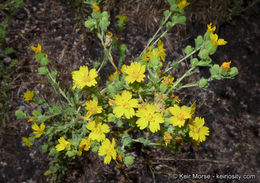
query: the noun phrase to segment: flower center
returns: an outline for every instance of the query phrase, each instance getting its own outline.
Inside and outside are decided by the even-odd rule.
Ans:
[[[149,113],[147,117],[147,120],[150,121],[153,119],[153,114]]]
[[[128,101],[124,101],[122,105],[124,108],[127,108],[128,105]]]
[[[95,108],[93,109],[91,109],[91,113],[96,113],[97,111],[97,109]]]
[[[101,134],[102,134],[102,132],[101,127],[97,127],[94,129],[94,133]]]
[[[138,79],[139,77],[139,73],[135,73],[134,76],[134,78]]]
[[[86,83],[87,82],[89,82],[89,77],[87,75],[85,78]]]
[[[195,128],[194,130],[197,134],[199,132],[199,128]]]
[[[179,118],[181,120],[185,119],[184,118],[184,115],[180,115]]]

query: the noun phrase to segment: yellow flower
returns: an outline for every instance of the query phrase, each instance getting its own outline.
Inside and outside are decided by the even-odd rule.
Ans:
[[[100,146],[98,154],[101,156],[107,156],[104,159],[104,163],[107,164],[109,164],[110,163],[112,158],[115,160],[116,160],[117,154],[115,148],[115,141],[113,137],[112,142],[111,144],[109,139],[105,139],[102,143],[102,145]]]
[[[221,69],[227,70],[231,69],[230,68],[231,61],[227,62],[223,62],[221,67],[223,68]]]
[[[80,150],[82,151],[83,150],[88,151],[90,148],[90,138],[87,139],[87,140],[83,138],[82,138],[80,143],[79,146]]]
[[[32,146],[32,142],[27,138],[26,137],[22,137],[22,140],[26,146],[31,147]]]
[[[108,102],[110,106],[114,105],[114,103],[115,101],[111,99],[110,98]]]
[[[166,75],[168,76],[164,76],[162,82],[163,83],[166,85],[171,86],[173,85],[174,77],[170,75]]]
[[[94,12],[96,12],[100,11],[100,7],[95,3],[93,3],[93,8]]]
[[[171,107],[167,110],[174,116],[170,117],[170,120],[173,126],[177,126],[180,127],[184,126],[185,122],[185,120],[191,118],[190,108],[189,110],[189,108],[185,106],[179,107],[178,105],[174,105],[174,107]]]
[[[158,42],[159,58],[160,57],[162,61],[165,61],[165,55],[166,57],[165,49],[162,47],[164,46],[162,41],[160,39]]]
[[[91,121],[87,123],[86,128],[91,131],[90,136],[89,134],[89,139],[92,140],[102,141],[106,138],[105,133],[108,133],[110,130],[108,125],[106,124],[102,124],[101,120],[98,118],[97,118],[93,121]]]
[[[78,85],[82,90],[85,86],[92,87],[90,86],[95,86],[97,83],[98,82],[94,79],[98,76],[96,70],[97,69],[92,69],[89,71],[87,66],[80,66],[80,70],[74,71],[71,73],[72,75],[74,86],[73,84],[73,89],[75,89]]]
[[[206,140],[206,136],[210,135],[209,134],[209,130],[208,127],[204,126],[205,120],[204,122],[204,118],[196,117],[195,119],[189,126],[190,129],[189,134],[190,137],[197,142],[202,142]]]
[[[71,150],[71,145],[72,143],[68,141],[65,140],[64,137],[60,137],[58,140],[59,144],[58,144],[55,146],[57,151],[62,151],[66,148],[69,150]]]
[[[152,58],[157,57],[159,59],[160,58],[160,54],[158,49],[156,48],[157,49],[152,49],[152,51],[151,51],[146,54],[148,58],[148,60],[152,60]]]
[[[42,137],[41,136],[42,134],[45,128],[45,127],[44,123],[41,123],[40,128],[35,122],[32,126],[33,131],[34,130],[33,134],[34,133],[36,138]]]
[[[191,3],[189,3],[185,0],[178,0],[177,4],[178,8],[182,9],[189,5]]]
[[[183,145],[182,141],[182,137],[177,137],[173,140],[177,140],[175,141],[177,142],[182,146]]]
[[[91,100],[85,103],[85,109],[88,110],[86,117],[87,118],[88,118],[92,115],[97,113],[101,113],[102,111],[102,106],[98,106],[98,101],[96,100]]]
[[[24,96],[23,96],[25,101],[31,101],[33,99],[34,95],[34,91],[27,90],[24,94]]]
[[[154,49],[154,46],[149,46],[148,49],[148,51],[152,51],[150,50]]]
[[[126,67],[125,72],[127,74],[129,74],[125,77],[126,78],[124,79],[130,83],[132,83],[136,81],[139,82],[143,81],[145,76],[144,73],[146,69],[146,66],[145,65],[141,65],[141,63],[136,62],[132,62],[131,65]]]
[[[218,46],[228,44],[226,43],[228,42],[223,39],[222,38],[218,39],[218,35],[216,34],[210,33],[210,39],[213,45]]]
[[[113,34],[112,32],[107,32],[106,35],[107,37],[112,38]]]
[[[172,93],[170,97],[171,98],[175,100],[178,104],[182,101],[181,100],[178,96],[176,96]]]
[[[120,72],[119,71],[115,71],[114,73],[109,76],[109,81],[113,82],[115,76],[121,75],[120,74]]]
[[[114,102],[116,106],[114,107],[113,112],[115,115],[115,116],[119,118],[123,116],[123,115],[128,119],[129,119],[135,115],[135,112],[133,108],[137,108],[138,106],[138,100],[136,99],[132,99],[132,93],[128,91],[124,90],[121,95],[117,95],[115,96],[115,100]]]
[[[167,147],[173,137],[169,134],[168,134],[164,135],[165,146],[166,145]]]
[[[116,18],[121,19],[125,20],[123,21],[128,21],[128,17],[124,15],[117,15]]]
[[[34,117],[33,117],[29,119],[28,118],[27,122],[34,122]]]
[[[146,56],[142,56],[142,60],[147,61],[149,61],[149,57]]]
[[[212,23],[208,24],[207,25],[207,29],[209,33],[214,33],[216,29],[216,26],[212,27]]]
[[[127,66],[125,65],[124,64],[121,68],[121,72],[124,73],[125,73]]]
[[[37,54],[41,53],[42,49],[41,45],[40,45],[38,42],[37,47],[31,46],[31,49]]]
[[[156,110],[156,106],[151,104],[148,104],[144,107],[146,108],[139,108],[137,112],[136,111],[136,116],[140,118],[136,121],[137,126],[141,129],[141,130],[145,128],[149,125],[149,127],[150,131],[154,133],[160,130],[160,123],[164,123],[164,120],[161,113],[157,113]]]

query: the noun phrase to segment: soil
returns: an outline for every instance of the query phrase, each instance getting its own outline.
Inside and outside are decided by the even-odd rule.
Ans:
[[[234,80],[213,81],[207,91],[196,88],[181,91],[177,94],[182,100],[182,104],[190,105],[196,100],[197,106],[197,114],[205,118],[206,124],[210,130],[210,136],[197,148],[191,145],[184,145],[179,154],[173,154],[165,148],[158,149],[135,144],[132,153],[135,157],[135,164],[118,172],[113,162],[108,166],[103,164],[102,160],[93,153],[82,156],[78,161],[72,162],[66,175],[65,182],[183,182],[260,182],[260,149],[259,132],[260,120],[259,109],[260,89],[259,85],[260,77],[260,48],[260,6],[259,3],[227,21],[214,22],[210,17],[202,17],[201,13],[195,8],[188,8],[186,24],[175,27],[169,37],[163,40],[168,53],[166,60],[182,58],[184,48],[188,44],[193,45],[197,35],[202,34],[206,31],[206,23],[213,21],[218,27],[217,33],[228,41],[228,45],[219,47],[217,53],[213,56],[214,63],[220,64],[224,61],[231,60],[232,66],[236,66],[240,72]],[[14,115],[15,110],[21,109],[30,112],[37,106],[23,102],[23,93],[29,88],[46,99],[55,99],[55,96],[45,78],[37,75],[38,64],[34,60],[34,54],[30,47],[38,43],[42,45],[44,53],[49,54],[50,66],[58,71],[58,78],[64,88],[71,85],[71,71],[78,69],[80,65],[90,65],[94,61],[100,61],[102,53],[102,48],[94,34],[82,29],[82,25],[75,9],[70,4],[55,0],[24,0],[24,6],[18,9],[10,24],[6,40],[7,46],[14,48],[16,54],[9,57],[16,57],[19,61],[18,65],[10,72],[12,78],[10,92],[12,99],[6,103],[10,105],[9,120],[5,128],[0,127],[0,182],[7,183],[16,183],[21,182],[32,183],[47,182],[47,178],[43,174],[48,168],[48,156],[40,152],[39,141],[29,149],[21,141],[22,136],[27,136],[31,131],[29,124],[23,120],[17,120]],[[135,6],[124,3],[114,6],[115,1],[108,5],[105,3],[101,4],[101,8],[110,12],[112,22],[110,28],[113,32],[117,14],[127,15],[129,19],[125,29],[119,37],[119,41],[128,47],[126,63],[131,61],[140,54],[148,39],[154,34],[162,16],[162,12],[168,7],[164,1],[156,1],[150,2],[146,1],[131,1]],[[216,175],[238,175],[242,176],[240,181],[233,179],[222,179]],[[192,179],[192,174],[210,175],[211,179]],[[113,72],[112,66],[108,65],[104,70],[102,77],[106,77]],[[205,68],[200,68],[197,72],[205,77],[209,74]],[[177,77],[176,70],[171,73]],[[245,175],[252,175],[250,179]]]

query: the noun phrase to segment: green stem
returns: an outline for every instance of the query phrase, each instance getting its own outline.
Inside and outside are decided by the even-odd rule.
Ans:
[[[58,82],[57,84],[56,79],[54,79],[48,69],[48,76],[52,81],[52,82],[56,84],[59,91],[62,96],[66,99],[69,104],[73,107],[73,105],[69,99],[67,97],[64,91],[60,88]],[[55,91],[57,92],[56,88]]]
[[[149,143],[149,146],[161,146],[161,144],[159,143],[151,143],[153,142]],[[132,139],[133,142],[136,142],[143,143],[141,142],[137,139]]]
[[[169,31],[167,30],[163,32],[156,40],[155,42],[154,40],[154,44],[155,44]]]
[[[185,88],[194,87],[199,85],[196,83],[189,83],[185,85],[184,85],[177,89],[179,90]]]
[[[177,62],[178,64],[185,60],[191,56],[195,53],[202,48],[203,45],[202,45],[196,49],[189,54],[184,57]],[[165,72],[164,70],[165,73],[172,69],[174,67],[172,67],[168,68]],[[172,60],[172,62],[173,62],[173,61]]]
[[[147,44],[145,48],[139,56],[141,56],[145,51],[151,44],[157,36],[157,35],[161,30],[164,25],[168,20],[172,14],[172,12],[170,12],[168,16],[166,18],[163,23],[159,28],[154,35]]]
[[[178,84],[186,77],[188,76],[193,69],[195,69],[195,67],[190,68],[181,78],[180,78],[176,81],[172,87],[168,90],[167,95],[174,89],[175,89]]]

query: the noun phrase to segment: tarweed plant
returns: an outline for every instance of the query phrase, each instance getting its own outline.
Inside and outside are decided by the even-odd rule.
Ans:
[[[130,148],[134,143],[141,143],[146,146],[165,146],[173,152],[179,152],[181,146],[185,143],[192,143],[197,146],[205,141],[210,131],[204,118],[195,115],[196,105],[195,100],[191,106],[181,105],[181,100],[176,95],[176,91],[191,87],[199,87],[206,90],[212,80],[233,79],[238,73],[237,67],[231,67],[231,61],[225,62],[221,65],[213,64],[210,56],[214,54],[219,46],[227,44],[226,40],[219,38],[215,31],[216,27],[208,24],[203,36],[199,35],[195,40],[195,46],[188,45],[185,49],[185,56],[177,61],[167,61],[164,45],[162,40],[175,25],[185,23],[184,8],[190,4],[185,0],[178,1],[174,0],[168,0],[171,9],[165,11],[160,26],[138,57],[129,64],[124,64],[126,45],[119,44],[118,37],[128,18],[122,15],[117,16],[119,20],[117,32],[113,34],[108,29],[110,24],[108,11],[102,12],[98,1],[85,1],[92,9],[92,13],[85,22],[85,27],[97,35],[104,49],[104,57],[102,63],[94,62],[93,68],[83,65],[77,70],[71,72],[73,82],[73,86],[66,91],[62,89],[56,79],[57,71],[48,69],[48,56],[42,52],[41,45],[31,47],[35,53],[35,58],[39,65],[38,74],[47,76],[48,80],[61,100],[58,104],[46,102],[31,91],[24,93],[24,99],[29,102],[34,102],[49,109],[43,113],[36,109],[31,114],[18,110],[15,115],[20,119],[27,119],[31,123],[32,133],[27,137],[21,138],[26,146],[31,147],[37,138],[43,138],[44,143],[41,147],[43,152],[48,152],[50,159],[50,167],[44,175],[52,174],[51,181],[55,182],[61,179],[65,172],[68,165],[68,159],[73,159],[91,151],[98,154],[105,164],[131,166],[135,158],[131,155]],[[208,67],[211,74],[209,78],[204,78],[188,83],[183,82],[184,78],[192,76],[198,67]],[[99,83],[100,71],[110,61],[115,71],[108,79],[105,84]],[[189,60],[189,68],[184,74],[176,79],[169,71],[181,66],[181,62]],[[119,59],[116,65],[112,52],[119,51]]]

